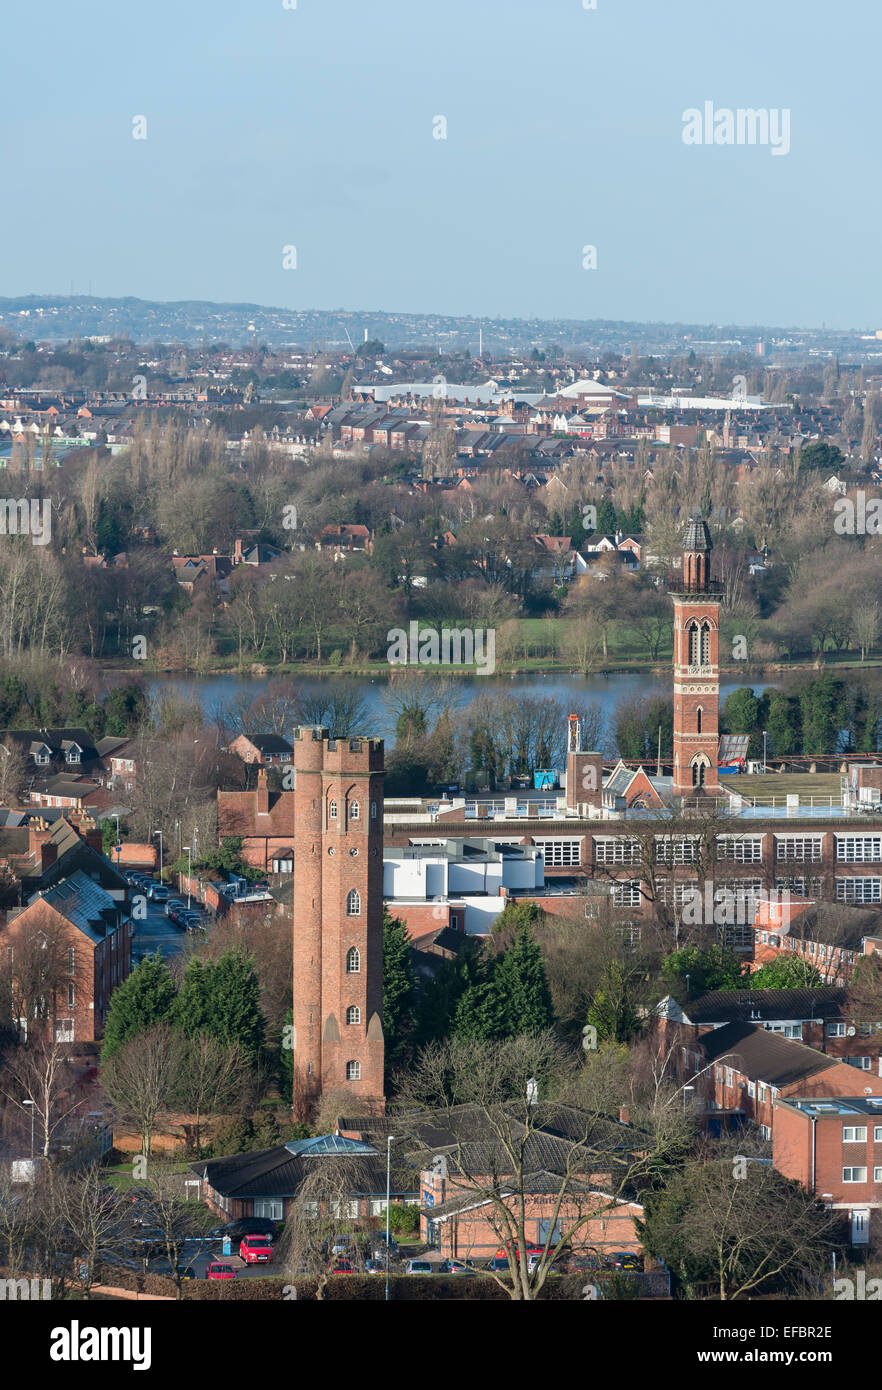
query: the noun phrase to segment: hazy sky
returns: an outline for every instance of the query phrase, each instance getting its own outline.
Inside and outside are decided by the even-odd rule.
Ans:
[[[240,300],[281,306],[524,316],[882,327],[882,185],[878,176],[879,0],[738,0],[597,0],[593,11],[577,0],[303,0],[288,10],[280,0],[45,1],[6,8],[1,146],[6,174],[1,294],[86,292],[163,299]],[[683,112],[705,104],[790,111],[790,152],[776,157],[770,146],[684,145]],[[597,247],[597,270],[582,269],[584,245]],[[297,269],[283,270],[284,246],[296,246]],[[135,116],[146,117],[147,139],[133,139]],[[447,139],[432,138],[436,116],[446,117]]]

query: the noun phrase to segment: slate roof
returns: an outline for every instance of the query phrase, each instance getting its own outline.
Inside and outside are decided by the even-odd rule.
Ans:
[[[77,870],[42,894],[42,899],[50,905],[94,942],[102,941],[109,930],[115,929],[119,922],[120,906],[104,889],[81,870]],[[39,895],[30,901],[38,901]]]
[[[704,553],[709,553],[712,548],[712,544],[708,527],[701,514],[689,518],[683,541],[683,547],[684,551]]]
[[[840,1019],[847,1004],[847,992],[836,986],[827,986],[819,988],[761,989],[726,990],[709,992],[683,1006],[684,1012],[692,1024],[776,1021],[808,1021],[812,1019]]]
[[[294,1197],[315,1163],[333,1161],[326,1149],[317,1152],[292,1152],[292,1146],[284,1144],[266,1150],[199,1162],[191,1165],[191,1171],[198,1173],[214,1190],[224,1196],[237,1199],[260,1197]],[[386,1189],[386,1156],[384,1143],[383,1152],[361,1155],[348,1149],[341,1155],[347,1159],[347,1172],[353,1176],[352,1196],[384,1196]],[[419,1171],[399,1155],[396,1161],[394,1146],[391,1172],[391,1192],[396,1195],[416,1195],[419,1190]]]
[[[747,1023],[731,1023],[704,1036],[698,1041],[709,1063],[725,1057],[726,1064],[755,1080],[779,1087],[788,1086],[815,1074],[840,1064],[840,1059],[828,1057],[797,1041],[786,1039],[759,1026]]]

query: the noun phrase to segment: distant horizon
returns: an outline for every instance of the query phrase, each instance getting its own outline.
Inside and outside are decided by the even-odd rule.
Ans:
[[[375,318],[431,319],[470,322],[477,328],[484,324],[615,325],[627,328],[702,329],[717,332],[733,331],[749,337],[771,333],[828,334],[832,336],[874,336],[877,329],[870,323],[834,327],[824,323],[723,322],[718,320],[704,320],[618,317],[607,315],[587,317],[547,314],[482,315],[471,313],[452,313],[437,309],[371,308],[353,308],[346,306],[293,306],[247,299],[229,300],[197,297],[155,298],[134,294],[109,295],[75,291],[71,293],[29,291],[16,295],[0,294],[0,307],[31,301],[72,305],[119,305],[128,304],[171,309],[188,307],[237,311],[251,310],[282,315],[316,315],[328,317],[341,316],[368,320]],[[8,326],[1,311],[0,324]],[[23,330],[31,325],[22,324]]]

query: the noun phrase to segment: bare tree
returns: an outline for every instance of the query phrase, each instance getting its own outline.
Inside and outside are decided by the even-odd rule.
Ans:
[[[32,1115],[41,1154],[48,1156],[55,1141],[82,1104],[82,1099],[75,1089],[75,1074],[67,1055],[69,1046],[54,1040],[47,1032],[42,1032],[26,1044],[13,1044],[7,1050],[0,1073],[0,1091],[30,1124]]]
[[[137,1125],[141,1135],[143,1156],[149,1157],[153,1135],[159,1114],[169,1109],[178,1074],[180,1037],[169,1026],[160,1024],[140,1034],[125,1044],[121,1050],[101,1065],[101,1083],[123,1120]]]
[[[398,1092],[394,1114],[395,1134],[411,1141],[410,1158],[426,1171],[439,1156],[447,1168],[447,1202],[460,1201],[464,1216],[479,1211],[507,1256],[509,1281],[492,1271],[492,1276],[514,1301],[536,1300],[555,1264],[589,1224],[631,1199],[658,1156],[652,1135],[635,1133],[633,1145],[622,1143],[622,1130],[594,1105],[578,1111],[567,1100],[567,1090],[581,1058],[568,1051],[551,1032],[492,1042],[449,1040],[424,1049],[408,1072],[397,1078]],[[532,1270],[528,1256],[527,1225],[541,1219],[547,1232]],[[427,1149],[427,1121],[435,1133],[446,1130],[450,1140]],[[556,1133],[557,1140],[549,1145],[547,1130]],[[539,1086],[550,1099],[537,1099]]]

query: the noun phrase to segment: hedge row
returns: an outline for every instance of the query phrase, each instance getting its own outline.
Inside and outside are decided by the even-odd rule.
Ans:
[[[295,1289],[297,1301],[316,1301],[317,1280],[313,1277],[285,1279],[270,1277],[227,1281],[186,1281],[183,1286],[184,1299],[196,1301],[293,1301]],[[490,1277],[445,1276],[441,1275],[417,1276],[392,1275],[390,1279],[390,1301],[487,1300],[510,1301],[510,1295]],[[385,1297],[385,1280],[383,1276],[363,1276],[355,1274],[333,1277],[324,1286],[323,1301],[383,1301]],[[572,1275],[551,1279],[543,1289],[539,1298],[557,1301],[571,1301],[584,1299],[585,1275]]]

